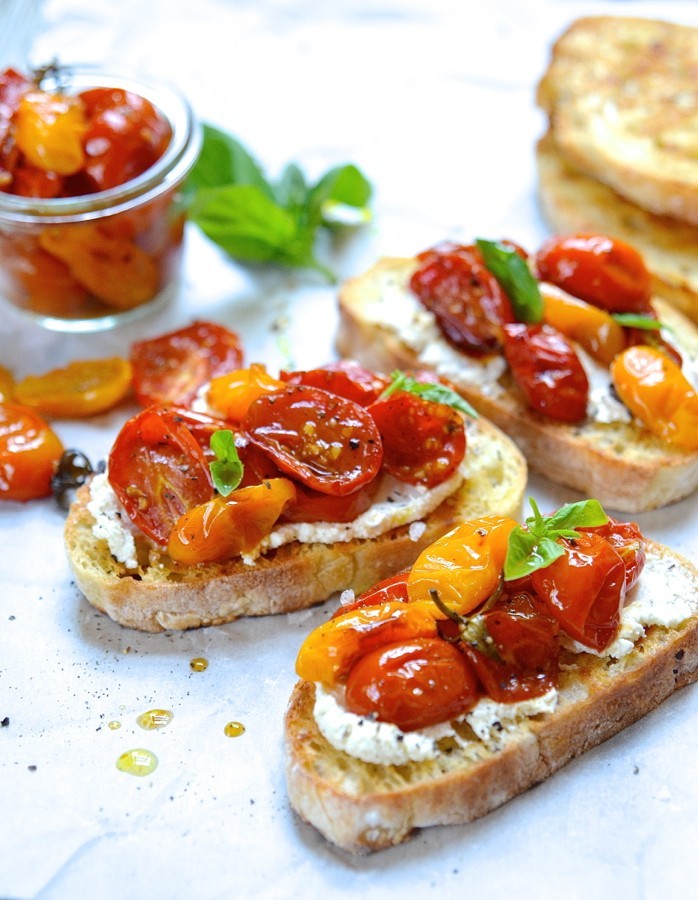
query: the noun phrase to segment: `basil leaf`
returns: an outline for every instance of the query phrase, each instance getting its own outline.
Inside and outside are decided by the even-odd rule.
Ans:
[[[274,195],[276,200],[281,206],[297,215],[305,211],[307,207],[309,192],[303,172],[295,163],[289,163],[283,172],[281,178],[274,189]]]
[[[233,432],[225,428],[212,433],[210,440],[210,446],[216,456],[216,460],[212,461],[209,466],[215,488],[222,496],[226,497],[237,488],[242,479],[244,469],[243,464],[239,457]]]
[[[623,326],[653,331],[657,331],[664,327],[661,322],[651,317],[633,313],[613,313],[611,317]]]
[[[439,403],[449,406],[464,414],[474,418],[478,418],[478,414],[472,406],[461,396],[445,385],[439,383],[419,382],[415,379],[396,369],[391,375],[392,382],[382,393],[379,399],[387,397],[399,390],[410,393],[428,401]]]
[[[482,254],[485,265],[500,283],[511,301],[516,321],[534,324],[540,322],[543,316],[543,301],[537,281],[531,272],[527,264],[515,250],[499,242],[477,239],[476,243]]]
[[[594,499],[564,505],[555,513],[551,516],[546,518],[546,523],[548,530],[553,531],[567,530],[601,525],[608,522],[608,518],[599,502]]]
[[[510,534],[507,552],[504,565],[504,578],[509,581],[524,577],[539,569],[546,567],[564,554],[563,547],[555,541],[548,537],[539,538],[517,526]]]
[[[322,177],[311,190],[309,196],[309,205],[311,221],[328,221],[327,216],[329,211],[350,207],[359,212],[365,217],[368,213],[367,207],[372,191],[371,185],[357,167],[353,165],[345,165],[331,170]]]
[[[259,165],[242,145],[230,135],[208,124],[204,124],[202,147],[199,157],[187,179],[187,188],[217,187],[229,184],[250,185],[256,187],[271,198],[273,192]]]

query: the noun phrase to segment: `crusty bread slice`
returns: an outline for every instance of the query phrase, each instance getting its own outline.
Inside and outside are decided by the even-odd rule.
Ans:
[[[286,778],[290,803],[302,818],[316,827],[327,839],[347,851],[359,854],[386,848],[406,840],[415,829],[432,825],[466,823],[486,814],[554,773],[569,761],[614,735],[658,706],[670,693],[698,679],[698,571],[693,564],[655,543],[649,552],[673,561],[684,575],[683,588],[689,590],[693,616],[676,627],[651,626],[629,654],[617,661],[563,651],[558,704],[554,711],[523,720],[507,732],[496,750],[475,738],[463,747],[453,745],[435,760],[383,766],[363,762],[331,746],[319,731],[313,715],[315,685],[300,681],[294,688],[285,719]]]
[[[539,201],[544,217],[555,233],[598,233],[611,235],[629,243],[641,253],[652,276],[653,292],[671,303],[694,321],[698,322],[698,228],[664,216],[657,216],[626,200],[599,181],[584,174],[568,165],[555,143],[552,133],[548,133],[539,142],[536,149]]]
[[[513,442],[489,422],[482,419],[467,422],[466,480],[461,488],[424,519],[425,529],[420,535],[407,524],[377,538],[327,544],[288,544],[260,556],[252,566],[238,559],[219,564],[181,565],[147,547],[140,548],[138,570],[128,570],[112,556],[105,540],[95,538],[93,531],[94,520],[87,507],[90,495],[88,484],[81,487],[70,509],[65,528],[67,555],[77,585],[89,602],[122,625],[150,632],[221,624],[243,616],[258,616],[299,610],[323,601],[337,591],[350,588],[358,592],[410,565],[425,547],[462,520],[485,514],[488,510],[504,515],[517,515],[528,475],[525,462]]]
[[[659,20],[611,16],[578,18],[554,43],[550,63],[538,86],[537,102],[547,112],[556,143],[565,158],[579,170],[607,184],[618,193],[651,212],[698,224],[698,108],[695,102],[695,61],[698,57],[698,29]]]
[[[668,445],[635,422],[604,424],[589,420],[573,425],[553,421],[531,411],[507,370],[500,378],[496,390],[485,388],[471,368],[459,371],[457,355],[451,354],[447,370],[442,372],[477,410],[514,439],[528,460],[529,467],[554,481],[576,489],[614,510],[633,513],[667,505],[691,494],[698,486],[698,452],[689,452]],[[414,258],[384,258],[362,275],[345,282],[339,296],[340,320],[336,341],[339,352],[377,370],[433,368],[434,347],[446,343],[436,332],[423,347],[410,335],[397,328],[395,311],[402,297],[406,305],[414,302],[408,297],[410,276],[418,264]],[[698,356],[698,330],[673,307],[658,299],[653,302],[661,320],[674,328],[682,344]]]

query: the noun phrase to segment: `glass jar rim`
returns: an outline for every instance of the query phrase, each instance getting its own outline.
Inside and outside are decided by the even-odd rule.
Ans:
[[[200,152],[202,139],[201,129],[185,96],[178,88],[168,82],[107,70],[92,64],[61,64],[50,68],[50,74],[42,81],[51,88],[59,88],[72,93],[93,88],[114,88],[130,91],[151,102],[167,120],[172,130],[171,139],[164,153],[156,162],[137,177],[107,190],[75,197],[53,198],[26,197],[0,192],[0,221],[54,224],[97,218],[106,214],[112,215],[148,201],[180,183],[192,168]]]

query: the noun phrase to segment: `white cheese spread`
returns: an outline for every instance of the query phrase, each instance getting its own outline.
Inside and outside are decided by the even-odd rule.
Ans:
[[[94,518],[93,533],[96,539],[106,539],[111,554],[128,569],[134,569],[138,567],[134,534],[128,517],[122,509],[114,491],[108,481],[106,473],[98,473],[92,479],[90,485],[90,499],[87,504],[87,509]]]

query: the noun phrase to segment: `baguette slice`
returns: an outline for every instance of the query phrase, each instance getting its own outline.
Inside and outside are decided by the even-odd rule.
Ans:
[[[691,494],[698,486],[698,452],[690,452],[668,445],[636,422],[604,424],[590,420],[573,425],[553,421],[531,411],[507,370],[494,385],[483,384],[484,367],[454,351],[435,329],[414,333],[409,322],[405,330],[399,324],[416,302],[409,293],[409,280],[418,263],[410,258],[384,258],[362,275],[345,282],[339,296],[340,321],[336,341],[339,352],[381,372],[396,368],[439,369],[475,408],[515,440],[528,460],[529,467],[551,479],[599,500],[606,508],[633,513],[667,505]],[[661,320],[674,328],[683,347],[698,355],[698,330],[673,307],[657,298],[652,302]],[[420,310],[415,317],[422,320],[431,315]]]
[[[664,21],[631,17],[599,16],[577,19],[554,43],[550,63],[538,86],[537,101],[549,118],[556,144],[569,163],[646,210],[698,225],[698,112],[695,100],[695,61],[698,56],[698,29]]]
[[[425,529],[418,537],[409,525],[398,527],[377,538],[327,544],[286,544],[258,558],[253,566],[236,559],[222,564],[179,565],[164,555],[148,557],[147,550],[139,552],[140,569],[128,570],[112,556],[105,540],[95,538],[93,531],[94,520],[87,507],[90,495],[88,484],[79,489],[65,524],[65,538],[68,560],[77,585],[89,602],[122,625],[149,632],[222,624],[243,616],[257,616],[295,611],[326,600],[333,593],[349,587],[359,593],[380,580],[410,566],[423,549],[462,520],[493,512],[514,517],[520,508],[527,477],[526,463],[514,443],[492,424],[482,419],[467,421],[466,480],[460,489],[424,519]]]
[[[652,277],[653,293],[665,299],[694,321],[698,323],[698,228],[669,218],[655,215],[626,200],[599,181],[584,174],[567,164],[549,132],[538,142],[536,150],[539,201],[544,217],[555,233],[603,233],[619,238],[635,247],[643,256]]]
[[[694,565],[661,545],[650,543],[648,555],[675,563],[671,574],[691,603],[692,615],[676,627],[651,626],[628,655],[615,662],[588,654],[563,651],[558,703],[554,711],[523,720],[505,733],[496,750],[473,736],[472,746],[452,747],[436,759],[396,766],[365,763],[334,748],[319,732],[313,716],[315,686],[307,682],[296,683],[285,718],[286,778],[290,802],[301,818],[316,827],[330,841],[350,853],[363,854],[404,842],[415,829],[433,825],[463,824],[482,816],[551,775],[570,760],[596,746],[647,714],[677,689],[698,679],[698,571]],[[642,591],[642,579],[634,591]]]

